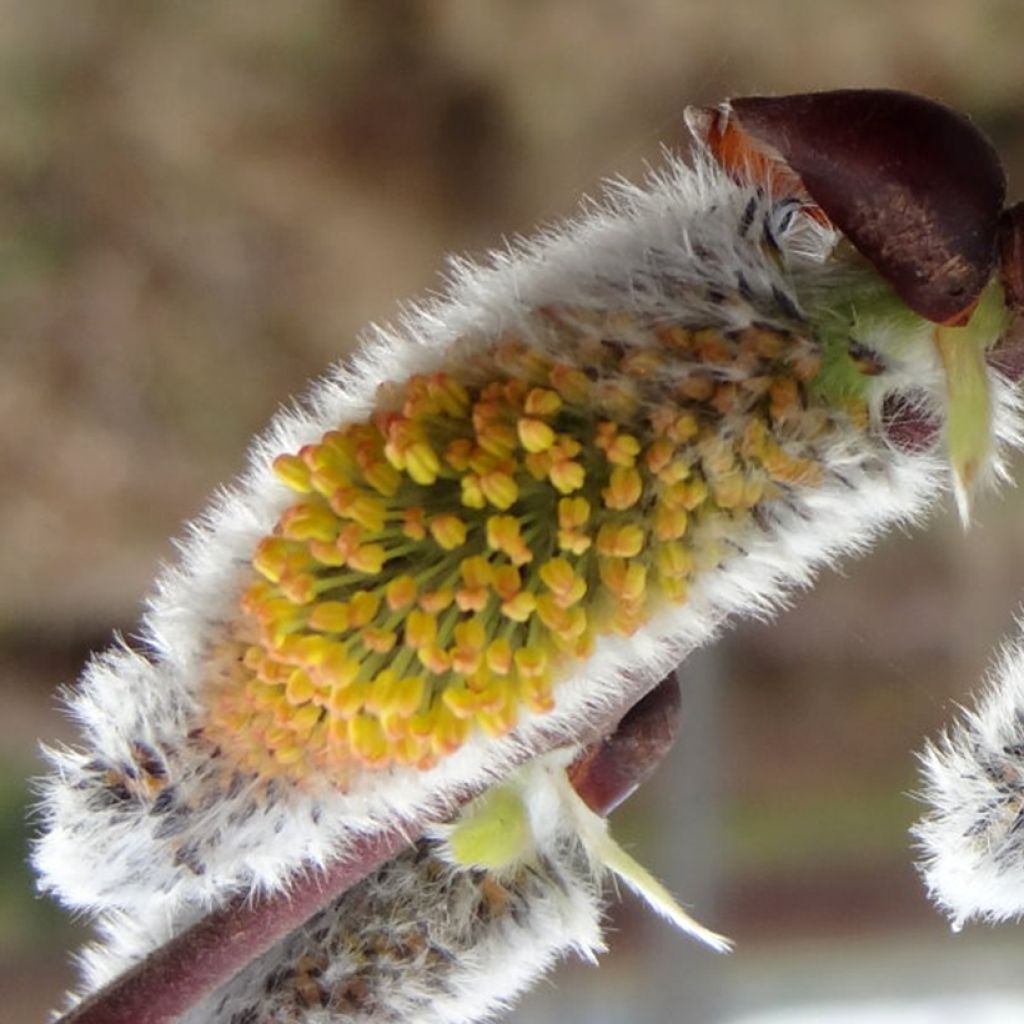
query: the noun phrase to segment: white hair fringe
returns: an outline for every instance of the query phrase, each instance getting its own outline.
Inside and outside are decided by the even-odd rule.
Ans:
[[[921,794],[930,811],[913,829],[921,852],[921,870],[932,900],[948,914],[956,930],[972,919],[996,922],[1024,917],[1024,635],[1004,646],[973,709],[963,711],[962,716],[935,743],[929,743],[920,756],[924,783]],[[1024,619],[1020,619],[1017,628],[1024,634]]]

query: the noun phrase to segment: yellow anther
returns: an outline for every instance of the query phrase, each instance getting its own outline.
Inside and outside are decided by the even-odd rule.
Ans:
[[[674,603],[683,603],[687,601],[689,596],[689,587],[685,577],[673,577],[663,576],[659,578],[659,588],[661,592],[666,598]]]
[[[291,603],[298,605],[307,605],[314,601],[316,596],[316,577],[311,573],[296,573],[287,575],[280,580],[279,585],[280,590]]]
[[[347,558],[347,564],[356,571],[371,574],[379,574],[386,559],[386,553],[384,547],[379,544],[365,544],[360,546]]]
[[[285,692],[288,703],[292,705],[301,705],[306,703],[312,698],[315,691],[314,685],[308,673],[302,669],[295,669],[290,675]]]
[[[513,660],[519,677],[523,679],[537,679],[544,678],[548,669],[548,656],[544,650],[536,647],[525,647],[514,651]]]
[[[489,472],[479,478],[479,484],[485,499],[500,510],[506,510],[514,504],[519,495],[518,487],[513,477],[507,473],[501,472]]]
[[[582,444],[569,434],[559,434],[556,441],[551,450],[552,457],[555,461],[565,459],[572,459],[579,455],[582,451]]]
[[[536,600],[536,613],[541,622],[553,633],[561,633],[569,628],[570,620],[568,610],[559,604],[554,594],[546,593],[538,596]]]
[[[369,694],[370,686],[365,682],[360,682],[344,687],[335,687],[331,690],[327,704],[328,712],[333,716],[347,720],[351,719],[361,711]]]
[[[397,760],[394,755],[394,742],[408,734],[408,720],[390,711],[384,711],[380,716],[382,730],[389,743],[389,755],[392,760]]]
[[[616,510],[625,510],[634,506],[640,499],[643,489],[642,479],[638,471],[632,467],[617,466],[611,472],[609,480],[609,486],[602,490],[602,496],[607,507]]]
[[[423,540],[426,535],[425,516],[424,509],[420,507],[411,507],[403,511],[403,524],[402,531],[405,536],[413,540]]]
[[[358,523],[348,523],[341,530],[335,543],[336,548],[346,560],[357,550],[364,540],[366,532]]]
[[[669,465],[675,453],[675,446],[668,438],[659,437],[652,442],[645,451],[643,457],[644,464],[651,473],[658,474]]]
[[[526,677],[521,680],[519,689],[521,698],[526,707],[531,711],[538,714],[546,714],[553,710],[555,706],[550,680],[543,677]]]
[[[363,476],[367,483],[378,493],[385,497],[393,497],[397,492],[401,483],[401,477],[397,470],[386,461],[378,459],[363,468]]]
[[[657,475],[659,480],[664,484],[669,485],[688,479],[691,474],[691,467],[687,461],[683,458],[675,458],[661,469]]]
[[[822,480],[823,472],[820,464],[805,458],[791,456],[776,445],[771,445],[762,458],[762,464],[767,472],[774,480],[787,483],[817,486]]]
[[[284,574],[307,567],[310,561],[304,548],[300,544],[277,537],[265,537],[258,543],[253,559],[253,566],[260,574],[273,583],[277,583]]]
[[[589,400],[592,390],[591,382],[582,371],[564,364],[557,364],[550,369],[548,376],[551,385],[566,402],[573,404],[584,404]]]
[[[315,560],[322,566],[337,567],[345,565],[346,561],[346,553],[340,550],[337,543],[330,543],[319,541],[309,541],[308,550]]]
[[[357,591],[353,596],[349,604],[350,616],[350,623],[352,628],[360,628],[367,625],[375,618],[380,607],[381,600],[378,594],[366,591]]]
[[[660,575],[664,577],[680,577],[688,575],[693,569],[694,563],[692,554],[683,544],[677,541],[657,545],[655,552],[655,565]]]
[[[330,506],[338,515],[356,522],[375,534],[383,529],[386,513],[386,506],[379,498],[353,487],[344,487],[334,492],[330,499]]]
[[[580,497],[573,498],[561,498],[558,502],[558,524],[560,528],[568,530],[576,529],[585,525],[590,517],[590,505],[586,498]]]
[[[369,627],[362,630],[360,634],[361,641],[368,649],[376,653],[385,654],[391,651],[397,642],[397,634],[392,631],[374,627]]]
[[[599,529],[596,540],[596,548],[599,553],[606,556],[630,558],[638,555],[644,546],[645,536],[642,527],[632,523],[620,524],[606,523]]]
[[[521,591],[512,598],[503,602],[501,606],[501,612],[507,618],[516,622],[526,622],[535,609],[536,602],[533,594],[528,591]]]
[[[630,467],[634,465],[641,449],[638,439],[630,434],[619,433],[606,451],[607,459],[614,465],[624,467]]]
[[[436,480],[441,468],[441,464],[435,452],[428,442],[420,440],[411,444],[405,453],[405,469],[412,480],[417,483],[426,486],[432,485]]]
[[[685,509],[681,507],[673,507],[664,503],[659,503],[655,511],[653,529],[654,535],[659,541],[677,540],[685,534],[687,528],[689,517]]]
[[[398,611],[411,605],[417,597],[417,585],[412,576],[405,574],[392,579],[385,588],[385,599],[389,609],[393,611]]]
[[[316,669],[334,649],[337,643],[324,636],[305,634],[291,636],[285,640],[281,647],[274,650],[274,656],[282,660],[287,660],[296,665],[309,669]]]
[[[322,709],[315,704],[307,703],[297,709],[288,719],[288,723],[296,734],[302,737],[308,737],[323,715]]]
[[[425,770],[428,766],[425,759],[426,745],[422,739],[410,736],[404,736],[394,742],[392,748],[392,753],[396,764],[409,767],[415,767]]]
[[[548,417],[553,415],[561,409],[563,404],[562,398],[554,391],[542,388],[532,388],[526,396],[524,402],[524,411],[530,416]]]
[[[300,761],[304,755],[304,751],[301,745],[293,743],[277,747],[273,743],[269,743],[273,751],[274,760],[279,764],[285,766],[293,765]]]
[[[591,547],[592,542],[589,536],[578,531],[570,530],[558,530],[557,535],[557,541],[559,549],[575,555],[581,555]]]
[[[523,417],[518,420],[517,429],[519,441],[524,449],[529,452],[544,452],[551,448],[555,440],[555,434],[551,427],[542,420],[529,417]]]
[[[494,580],[494,570],[489,561],[483,556],[472,556],[463,560],[460,566],[460,576],[468,587],[488,587]]]
[[[422,703],[426,690],[426,680],[422,675],[403,677],[395,686],[391,696],[387,711],[405,718],[409,718],[418,711]]]
[[[429,738],[431,750],[438,756],[450,755],[464,743],[469,731],[470,721],[457,718],[443,703],[438,705],[434,728]]]
[[[434,517],[430,522],[430,531],[436,542],[445,550],[453,550],[465,544],[467,533],[467,527],[465,522],[457,516],[450,514],[445,514]]]
[[[417,657],[421,664],[430,672],[436,675],[444,675],[451,667],[451,656],[442,648],[435,644],[430,644],[417,651]]]
[[[701,476],[694,476],[689,479],[675,483],[665,488],[662,494],[662,503],[668,508],[679,508],[692,511],[702,505],[707,498],[708,492],[706,483]]]
[[[322,632],[335,633],[343,633],[350,627],[350,615],[347,603],[338,601],[319,601],[310,612],[308,623],[311,628]]]
[[[451,441],[445,449],[444,459],[450,467],[459,473],[465,472],[469,467],[474,451],[474,444],[469,438],[458,438]]]
[[[312,489],[309,468],[301,457],[290,454],[282,454],[275,459],[272,464],[273,471],[280,481],[291,489],[300,493],[310,493]]]
[[[266,653],[262,647],[253,645],[247,648],[243,657],[243,665],[255,673],[266,658]]]
[[[561,460],[553,463],[549,472],[549,478],[553,486],[562,494],[569,494],[581,488],[585,481],[585,469],[580,463],[569,460]]]
[[[483,622],[479,618],[473,617],[456,625],[454,629],[454,635],[457,646],[467,649],[479,651],[483,649],[487,641],[486,629]]]
[[[510,641],[506,638],[500,637],[491,642],[488,646],[485,655],[486,664],[491,671],[502,676],[507,675],[512,665],[512,649]]]
[[[461,478],[461,504],[467,508],[480,509],[485,508],[486,500],[479,476],[472,473]]]
[[[606,588],[621,601],[632,603],[640,602],[645,595],[647,570],[642,563],[632,562],[619,558],[601,558],[599,565],[601,579]]]
[[[365,711],[373,715],[380,715],[388,706],[394,690],[398,682],[398,678],[395,672],[389,669],[384,669],[377,674],[370,683],[364,706]]]
[[[489,422],[477,428],[477,443],[484,452],[499,458],[506,458],[514,453],[517,445],[518,438],[516,430],[509,424],[497,422]]]
[[[562,595],[570,593],[579,580],[571,563],[565,557],[558,557],[547,560],[539,569],[539,575],[543,583],[556,595]]]
[[[318,499],[294,505],[285,511],[281,518],[281,534],[290,541],[333,541],[338,535],[339,522],[327,506],[318,504]]]
[[[379,721],[375,718],[364,715],[358,715],[349,720],[348,735],[348,742],[354,754],[367,766],[377,766],[385,763],[388,755],[388,746]]]
[[[465,720],[473,717],[479,709],[479,700],[478,695],[463,687],[455,686],[449,686],[444,691],[442,695],[443,704],[456,718]]]
[[[404,630],[405,642],[411,648],[417,650],[434,643],[437,636],[437,622],[435,616],[420,609],[413,609],[406,617]]]
[[[353,684],[359,675],[360,663],[349,655],[347,650],[342,644],[333,644],[330,650],[315,668],[314,673],[318,681],[334,690],[340,690]]]
[[[464,386],[449,374],[437,373],[430,377],[428,384],[428,392],[436,401],[440,410],[452,418],[463,418],[470,407],[470,397]]]
[[[511,600],[520,590],[522,585],[519,570],[513,565],[502,565],[493,568],[493,586],[499,598],[503,601]]]
[[[452,605],[455,595],[453,588],[449,587],[443,587],[436,590],[423,593],[418,600],[418,605],[423,611],[433,615],[438,614]]]
[[[479,612],[485,609],[490,598],[490,593],[488,589],[480,587],[465,587],[457,590],[455,594],[455,601],[460,610],[465,612],[470,611]]]
[[[501,551],[506,554],[515,565],[523,565],[532,560],[533,555],[521,537],[519,520],[512,516],[495,515],[488,518],[486,522],[486,536],[488,547],[493,550]]]
[[[507,704],[510,687],[505,680],[492,680],[477,690],[477,699],[478,705],[477,716],[492,715],[503,710]]]

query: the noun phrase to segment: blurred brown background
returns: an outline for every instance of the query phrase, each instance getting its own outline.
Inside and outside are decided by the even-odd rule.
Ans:
[[[246,440],[288,396],[350,347],[361,324],[393,315],[398,301],[436,286],[445,252],[475,253],[567,212],[606,175],[640,176],[663,144],[680,145],[682,106],[748,93],[877,84],[926,92],[972,114],[994,138],[1010,169],[1012,195],[1024,193],[1024,6],[1015,0],[634,1],[622,0],[369,0],[181,0],[165,3],[0,0],[0,688],[0,1004],[11,1021],[41,1020],[71,976],[66,953],[82,936],[63,914],[33,896],[25,865],[27,777],[39,771],[34,743],[71,736],[55,707],[57,684],[72,682],[88,652],[136,621],[147,584],[184,519],[198,512],[212,488],[238,470]],[[977,681],[991,648],[1010,628],[1024,579],[1021,497],[1010,491],[984,500],[966,538],[948,512],[824,580],[772,626],[747,625],[684,673],[689,724],[675,764],[618,816],[617,831],[713,924],[739,940],[728,961],[691,947],[627,900],[616,911],[603,969],[571,967],[520,1005],[514,1021],[716,1021],[811,1001],[1013,990],[1019,980],[1024,933],[1012,926],[951,937],[914,878],[907,826],[916,815],[914,751]]]

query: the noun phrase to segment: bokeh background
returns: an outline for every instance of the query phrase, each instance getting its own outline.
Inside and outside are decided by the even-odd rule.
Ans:
[[[303,382],[350,349],[361,325],[393,316],[398,301],[436,286],[446,252],[475,253],[568,212],[607,175],[641,176],[663,146],[682,146],[682,107],[742,93],[869,85],[922,90],[974,115],[1006,157],[1014,198],[1024,194],[1024,6],[1015,0],[662,0],[367,0],[173,0],[0,0],[0,850],[0,1006],[9,1021],[41,1021],[71,977],[68,955],[85,931],[34,893],[26,865],[28,778],[39,771],[35,742],[71,738],[56,708],[57,685],[73,682],[87,653],[136,622],[149,578],[174,551],[169,541],[217,483],[239,471],[245,441]],[[1011,628],[1024,580],[1021,496],[1010,490],[981,501],[975,526],[965,537],[948,510],[832,574],[772,624],[746,624],[683,671],[686,729],[672,766],[616,816],[616,831],[739,950],[726,960],[692,946],[626,900],[614,909],[610,951],[600,970],[571,964],[519,1005],[512,1021],[660,1022],[825,1021],[838,1006],[859,1023],[910,1020],[915,1002],[942,999],[951,1019],[1021,1020],[1023,931],[974,927],[956,938],[923,898],[906,829],[916,815],[914,749],[937,730],[981,675],[992,648]]]

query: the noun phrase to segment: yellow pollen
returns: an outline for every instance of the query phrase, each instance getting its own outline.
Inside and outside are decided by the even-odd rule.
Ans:
[[[385,588],[385,598],[388,608],[393,612],[409,607],[417,598],[417,588],[416,581],[410,575],[402,575],[390,581]]]
[[[630,523],[615,525],[609,523],[604,525],[599,529],[596,539],[596,547],[599,553],[608,556],[630,558],[639,554],[644,545],[644,532],[641,526]]]
[[[272,464],[273,470],[278,479],[291,489],[299,493],[306,494],[312,491],[309,468],[300,456],[285,454],[277,457]]]
[[[467,527],[465,522],[456,515],[447,514],[435,517],[430,524],[430,532],[439,545],[444,549],[450,551],[462,546],[465,542],[467,534]]]
[[[602,490],[602,494],[606,507],[615,510],[626,510],[634,506],[639,500],[643,491],[643,483],[639,473],[635,468],[629,467],[617,466],[611,472],[609,486]]]
[[[525,450],[529,452],[537,453],[546,451],[551,448],[555,441],[555,433],[548,424],[538,419],[526,417],[519,419],[517,426],[519,440]]]

